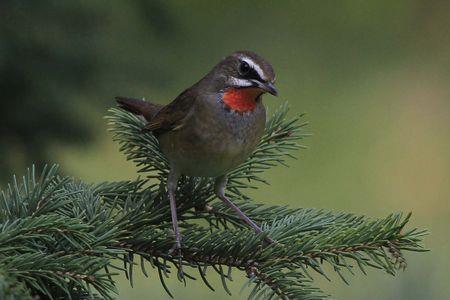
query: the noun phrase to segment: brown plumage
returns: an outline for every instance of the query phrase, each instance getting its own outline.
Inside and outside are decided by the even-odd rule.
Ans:
[[[262,229],[249,218],[225,196],[227,173],[247,159],[259,142],[264,130],[266,114],[261,95],[265,93],[278,94],[273,84],[275,75],[270,64],[255,53],[248,51],[238,51],[222,59],[205,77],[183,92],[173,101],[165,106],[131,98],[116,97],[119,106],[135,114],[143,116],[149,123],[142,129],[154,133],[158,139],[162,151],[169,160],[171,169],[167,182],[167,186],[176,241],[174,248],[179,250],[181,246],[181,237],[178,229],[175,196],[178,180],[181,175],[216,177],[215,191],[218,197],[237,213],[241,219],[259,233]],[[272,242],[270,238],[265,239]]]
[[[156,104],[138,99],[126,97],[122,97],[118,96],[119,97],[115,97],[119,107],[124,109],[132,113],[138,115],[142,115],[148,122],[165,106],[158,104]]]

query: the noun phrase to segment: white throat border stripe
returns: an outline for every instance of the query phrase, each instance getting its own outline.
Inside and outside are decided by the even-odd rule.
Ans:
[[[243,87],[249,87],[253,85],[253,82],[249,80],[245,79],[238,78],[234,77],[231,77],[231,82],[234,86]]]

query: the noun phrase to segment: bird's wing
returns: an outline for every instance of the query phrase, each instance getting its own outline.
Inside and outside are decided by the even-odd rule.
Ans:
[[[163,133],[169,131],[174,130],[181,127],[183,121],[191,110],[195,101],[195,97],[192,92],[189,88],[179,95],[174,101],[167,105],[162,108],[151,120],[144,128],[145,131],[152,131],[157,134]]]

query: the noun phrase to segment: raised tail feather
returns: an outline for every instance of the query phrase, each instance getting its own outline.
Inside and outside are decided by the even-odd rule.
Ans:
[[[142,115],[149,122],[159,111],[164,105],[154,104],[143,100],[132,98],[124,97],[115,97],[119,107],[137,115]]]

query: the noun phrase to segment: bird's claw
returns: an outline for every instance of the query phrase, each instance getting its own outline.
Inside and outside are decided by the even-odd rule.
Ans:
[[[270,245],[275,245],[279,243],[270,237],[268,236],[267,236],[264,238],[264,242]]]
[[[183,266],[182,257],[183,259],[182,251],[181,242],[177,241],[170,249],[168,252],[168,254],[172,256],[177,257],[178,263],[178,265],[175,264],[178,270],[177,272],[177,276],[180,281],[185,281],[185,278],[183,270]]]

